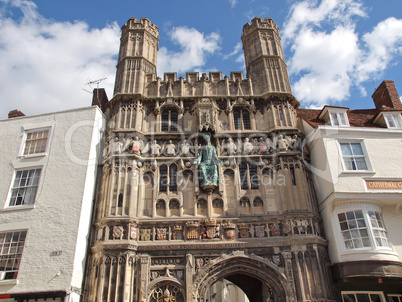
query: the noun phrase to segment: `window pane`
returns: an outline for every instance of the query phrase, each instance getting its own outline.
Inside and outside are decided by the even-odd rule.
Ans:
[[[395,124],[394,122],[394,119],[392,115],[385,115],[386,118],[388,122],[389,126],[390,127],[392,128],[397,126]]]
[[[355,163],[353,159],[354,158],[344,158],[344,161],[346,170],[357,170],[357,168]]]
[[[357,300],[359,302],[371,302],[368,294],[356,294]]]
[[[178,117],[178,112],[176,110],[172,110],[170,114],[171,114],[170,125],[170,131],[177,131]]]
[[[339,115],[341,123],[341,125],[347,125],[347,123],[346,114],[344,113],[340,113]]]
[[[162,120],[161,131],[164,131],[165,132],[169,130],[169,111],[166,110],[162,112]]]
[[[242,113],[243,117],[243,121],[244,129],[246,130],[250,130],[251,128],[249,112],[247,110],[243,110]]]
[[[166,165],[162,165],[160,168],[160,175],[159,190],[162,192],[166,192],[167,190],[167,180],[168,182],[167,173],[167,167]]]
[[[169,168],[169,190],[172,192],[176,192],[177,190],[177,167],[175,164],[171,164]]]
[[[240,175],[241,185],[241,189],[246,190],[248,189],[248,180],[247,165],[243,163],[242,162],[239,166]]]
[[[249,168],[250,178],[251,185],[251,189],[258,189],[258,181],[257,166],[253,165],[250,164]]]
[[[234,120],[235,130],[240,130],[242,129],[241,125],[240,112],[239,110],[235,110],[233,113],[234,117]]]
[[[358,170],[367,170],[367,166],[366,163],[365,158],[361,157],[359,158],[355,158],[357,169]]]
[[[343,294],[342,297],[344,302],[356,302],[355,295],[353,294]]]
[[[342,231],[347,230],[348,230],[348,226],[347,222],[342,222],[341,224],[340,222],[341,229]]]
[[[345,213],[341,213],[339,214],[338,215],[339,221],[342,222],[340,221],[345,221],[346,220],[346,216]]]
[[[362,218],[363,218],[363,212],[360,210],[356,210],[358,211],[354,211],[355,215],[355,216],[357,219]]]
[[[338,117],[336,113],[331,113],[332,123],[334,126],[338,126],[339,124]]]
[[[349,143],[341,143],[341,148],[343,156],[344,155],[353,155],[352,150]]]
[[[355,219],[355,216],[354,211],[348,211],[350,212],[346,212],[347,219],[350,220]]]
[[[362,147],[361,149],[361,144],[359,143],[351,143],[352,149],[354,155],[364,155],[363,152]]]

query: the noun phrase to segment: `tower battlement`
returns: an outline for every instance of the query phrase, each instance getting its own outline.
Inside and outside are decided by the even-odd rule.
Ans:
[[[157,25],[151,23],[151,21],[147,18],[140,18],[140,21],[136,18],[130,18],[127,22],[127,23],[122,26],[122,35],[123,35],[129,30],[141,30],[141,29],[150,31],[151,32],[156,36],[160,35],[159,34],[159,30]]]
[[[159,36],[159,28],[146,18],[130,18],[122,28],[121,42],[117,69],[114,95],[121,94],[139,94],[146,97],[187,96],[252,95],[263,95],[271,93],[291,93],[290,84],[283,52],[280,40],[279,29],[271,18],[264,18],[258,17],[253,19],[243,27],[242,39],[247,73],[247,79],[245,79],[242,72],[231,72],[229,76],[222,77],[222,72],[210,72],[208,78],[206,72],[201,76],[196,72],[187,72],[186,79],[182,78],[177,79],[177,73],[166,73],[163,81],[157,77],[157,60]]]
[[[200,77],[200,72],[187,72],[185,78],[181,76],[177,79],[177,73],[175,72],[168,73],[164,73],[163,82],[174,82],[182,80],[186,82],[193,83],[200,81],[206,81],[217,82],[227,78],[231,81],[244,81],[244,76],[242,71],[234,71],[230,72],[230,77],[225,74],[224,78],[222,72],[218,71],[213,71],[208,73],[202,73]]]
[[[279,32],[279,28],[271,18],[266,18],[264,19],[260,17],[257,17],[251,20],[251,25],[250,23],[246,23],[243,27],[243,32],[242,36],[248,34],[256,29],[272,29]]]

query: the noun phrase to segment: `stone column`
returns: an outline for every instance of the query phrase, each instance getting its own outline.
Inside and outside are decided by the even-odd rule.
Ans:
[[[147,300],[147,291],[149,280],[149,265],[150,257],[147,255],[142,255],[138,258],[140,258],[140,265],[141,269],[140,273],[139,296],[140,302],[146,302]]]
[[[295,286],[293,273],[292,260],[292,253],[290,252],[284,252],[283,254],[285,261],[285,272],[288,280],[287,289],[287,301],[290,302],[297,301]]]
[[[185,298],[187,302],[191,302],[193,301],[192,297],[193,293],[193,275],[195,274],[194,267],[194,259],[193,255],[189,254],[187,254],[186,257],[186,274],[185,279],[186,283],[185,287],[186,289],[186,296]]]

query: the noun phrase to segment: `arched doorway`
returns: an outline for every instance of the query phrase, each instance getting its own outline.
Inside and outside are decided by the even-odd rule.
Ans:
[[[225,279],[231,282],[240,288],[246,295],[250,302],[283,302],[287,301],[287,296],[291,291],[290,287],[291,282],[288,282],[284,269],[277,266],[263,258],[255,255],[237,254],[233,253],[230,255],[225,255],[212,261],[205,266],[198,270],[194,285],[194,290],[197,294],[198,301],[203,302],[209,301],[208,294],[209,288],[216,282]]]

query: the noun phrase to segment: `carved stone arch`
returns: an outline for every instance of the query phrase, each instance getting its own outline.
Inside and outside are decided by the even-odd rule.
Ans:
[[[159,301],[157,298],[162,298],[165,293],[167,288],[171,297],[174,297],[176,302],[182,302],[186,301],[185,298],[185,292],[184,285],[179,280],[171,278],[166,277],[162,277],[154,280],[148,285],[147,296],[148,294],[148,301],[155,302]],[[160,300],[161,302],[165,300]]]
[[[177,103],[173,102],[169,104],[166,103],[162,104],[159,108],[161,114],[164,110],[170,110],[174,109],[178,111],[178,113],[183,114],[184,112],[184,108],[180,107]]]
[[[224,170],[223,174],[229,173],[234,175],[235,174],[235,170],[231,168],[228,168]]]
[[[291,287],[285,274],[284,269],[277,266],[266,259],[252,254],[248,255],[238,251],[228,255],[224,255],[216,259],[212,260],[205,266],[197,272],[194,279],[193,292],[200,302],[204,298],[209,288],[217,281],[223,279],[227,279],[241,288],[251,301],[261,302],[266,301],[268,295],[272,294],[273,301],[286,301],[286,297],[291,293]]]

